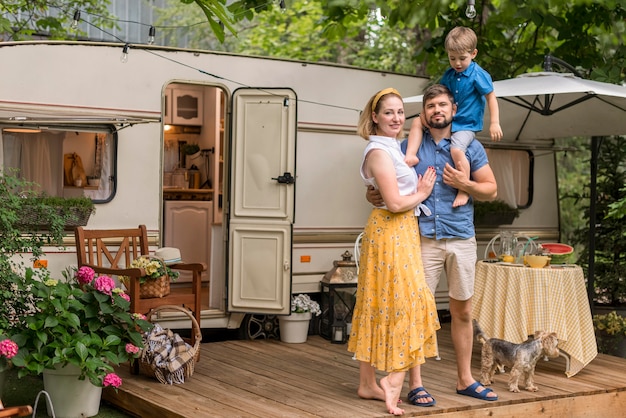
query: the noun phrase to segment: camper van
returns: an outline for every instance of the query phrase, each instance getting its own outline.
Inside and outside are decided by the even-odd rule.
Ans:
[[[160,247],[178,247],[184,261],[203,262],[209,267],[203,275],[202,328],[239,328],[247,338],[265,337],[274,330],[276,315],[289,315],[291,293],[319,293],[321,278],[346,251],[351,252],[370,211],[358,171],[366,141],[355,135],[358,117],[370,95],[391,85],[407,97],[421,94],[429,79],[343,66],[152,46],[104,43],[36,41],[0,44],[0,60],[5,63],[0,84],[1,166],[19,169],[24,177],[41,185],[41,191],[54,196],[89,196],[97,206],[86,227],[90,229],[131,228],[146,224],[152,251]],[[554,152],[543,144],[523,144],[505,140],[495,145],[485,143],[502,192],[521,209],[521,215],[510,225],[482,226],[478,231],[480,259],[487,240],[504,228],[549,240],[558,238],[558,207]],[[45,261],[54,276],[77,261],[73,234],[68,233],[63,246],[46,248]],[[445,282],[437,292],[438,307],[446,309],[447,295]],[[184,324],[184,318],[170,317],[173,326]]]

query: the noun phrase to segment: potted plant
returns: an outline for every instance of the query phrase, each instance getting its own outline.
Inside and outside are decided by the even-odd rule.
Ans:
[[[87,176],[87,181],[89,186],[95,187],[99,187],[100,183],[100,177],[95,175],[90,175],[92,176]]]
[[[52,279],[46,269],[28,270],[17,286],[30,289],[35,301],[35,311],[23,319],[25,326],[13,333],[12,337],[19,347],[19,353],[12,359],[14,366],[19,367],[18,376],[44,374],[44,389],[50,393],[55,410],[59,416],[92,416],[97,414],[102,387],[119,387],[121,380],[114,372],[113,366],[136,359],[142,346],[142,332],[148,331],[152,326],[142,315],[129,312],[130,298],[124,291],[116,286],[114,280],[107,276],[96,277],[92,269],[84,265],[73,274],[67,269],[65,281]],[[77,398],[76,391],[67,387],[70,383],[81,385],[77,390],[87,391],[82,386],[87,385],[93,386],[96,390],[94,405],[88,405],[78,398],[79,406],[72,405],[73,398]],[[59,412],[56,405],[71,411],[82,407],[79,412]],[[55,384],[50,381],[57,377],[64,379],[62,384]],[[70,377],[66,377],[71,371],[75,373]]]
[[[518,208],[512,207],[502,200],[495,200],[491,201],[474,201],[474,219],[475,225],[482,226],[496,226],[508,224],[513,224],[514,219],[518,217],[520,213]]]
[[[597,314],[593,316],[593,321],[596,331],[596,335],[598,346],[600,352],[626,358],[626,318],[620,315],[615,310],[605,314]]]
[[[279,328],[280,338],[282,342],[293,343],[306,343],[310,321],[313,314],[317,316],[321,314],[321,311],[319,303],[311,299],[309,295],[305,294],[300,294],[291,298],[291,315],[287,316],[279,316]]]

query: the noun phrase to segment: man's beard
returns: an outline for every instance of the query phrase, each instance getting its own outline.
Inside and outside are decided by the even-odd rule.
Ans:
[[[444,117],[443,121],[437,122],[433,122],[431,117],[431,121],[429,121],[429,126],[436,129],[442,129],[448,127],[452,122],[452,118],[449,119],[444,116],[446,115],[440,115]],[[435,116],[441,116],[439,115],[432,115]]]

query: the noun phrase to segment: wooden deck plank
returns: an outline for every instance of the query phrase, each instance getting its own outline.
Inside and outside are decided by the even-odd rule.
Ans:
[[[193,377],[182,385],[168,386],[144,376],[130,376],[127,366],[118,369],[125,383],[117,392],[104,390],[104,399],[141,417],[334,417],[387,417],[384,402],[359,399],[356,393],[358,382],[358,363],[352,359],[346,345],[332,344],[319,336],[310,336],[306,344],[286,344],[274,340],[252,341],[230,341],[201,344],[202,360],[197,364]],[[578,374],[570,378],[565,377],[565,360],[560,358],[538,363],[535,380],[540,392],[508,392],[508,374],[496,375],[492,388],[499,394],[499,401],[487,402],[455,394],[456,363],[449,333],[449,324],[444,324],[438,335],[441,360],[429,359],[422,367],[423,384],[437,400],[437,405],[429,408],[412,406],[404,399],[405,416],[437,415],[442,417],[517,416],[599,416],[609,418],[621,416],[626,407],[626,359],[600,355]],[[475,344],[472,361],[474,376],[479,378],[480,360],[480,346]],[[402,393],[404,398],[408,391],[408,378]]]

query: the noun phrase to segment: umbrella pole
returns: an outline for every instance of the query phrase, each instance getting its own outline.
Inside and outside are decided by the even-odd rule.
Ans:
[[[598,158],[601,141],[601,137],[593,136],[591,140],[591,160],[590,199],[589,222],[589,245],[588,249],[589,253],[588,266],[588,279],[587,288],[589,303],[592,315],[594,312],[594,306],[593,302],[594,292],[595,258],[595,244],[596,222],[597,179]]]

